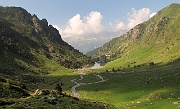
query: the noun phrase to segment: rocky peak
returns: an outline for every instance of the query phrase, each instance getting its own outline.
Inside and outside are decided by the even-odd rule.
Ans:
[[[45,18],[40,21],[46,26],[48,26],[48,23],[46,19]]]
[[[51,25],[49,25],[48,28],[49,31],[55,40],[56,41],[61,42],[62,40],[61,35],[60,35],[58,30]]]
[[[123,35],[124,38],[129,38],[133,40],[134,41],[135,41],[143,35],[144,33],[142,26],[144,25],[140,24],[136,26],[130,30],[130,31]]]
[[[32,17],[33,25],[34,23],[36,33],[41,33],[42,31],[42,26],[41,28],[39,17],[38,19],[37,15],[34,14]]]

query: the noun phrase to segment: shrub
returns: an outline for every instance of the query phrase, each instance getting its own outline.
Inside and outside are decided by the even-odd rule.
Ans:
[[[42,90],[42,95],[46,95],[50,94],[50,91],[48,90]]]
[[[60,93],[62,93],[62,88],[60,84],[56,84],[55,89],[56,90]]]
[[[115,72],[114,66],[112,69],[112,72]]]
[[[155,65],[154,62],[150,62],[149,64],[150,66],[154,66]]]

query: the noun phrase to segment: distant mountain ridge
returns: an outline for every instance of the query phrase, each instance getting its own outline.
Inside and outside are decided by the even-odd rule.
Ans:
[[[108,56],[107,57],[107,66],[112,67],[118,67],[122,66],[124,67],[137,65],[141,64],[145,64],[150,62],[159,63],[163,63],[170,62],[172,61],[180,58],[180,30],[180,4],[171,4],[171,5],[165,8],[160,11],[152,18],[147,21],[136,26],[123,35],[117,38],[115,38],[110,41],[99,48],[86,54],[88,56],[90,56],[96,60],[101,56],[104,55]]]
[[[43,66],[43,63],[39,57],[44,57],[53,60],[63,66],[70,68],[79,68],[83,66],[91,64],[92,62],[89,58],[81,53],[77,50],[75,49],[67,43],[63,41],[57,29],[56,29],[51,25],[49,25],[46,19],[44,19],[40,20],[36,15],[32,15],[29,13],[24,9],[20,7],[2,7],[1,5],[0,10],[0,61],[0,70],[5,71],[2,69],[6,69],[11,70],[16,72],[17,69],[23,69],[27,70],[30,69],[35,72],[39,74],[43,70],[38,66]],[[36,69],[41,69],[41,70],[34,70]]]
[[[123,30],[119,31],[104,31],[99,33],[89,34],[84,37],[82,36],[76,36],[72,38],[73,37],[66,37],[62,39],[64,40],[70,44],[75,48],[76,48],[80,51],[84,53],[86,53],[90,51],[95,49],[96,48],[100,47],[105,43],[112,39],[113,38],[114,38],[128,31],[126,30]]]

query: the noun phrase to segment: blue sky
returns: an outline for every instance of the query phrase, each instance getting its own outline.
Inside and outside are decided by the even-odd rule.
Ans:
[[[149,8],[152,12],[156,12],[163,8],[172,3],[180,3],[180,0],[0,0],[0,5],[5,6],[17,6],[25,8],[27,11],[33,14],[37,14],[40,19],[45,18],[52,24],[56,24],[60,26],[62,26],[72,17],[77,14],[80,14],[81,16],[85,16],[91,12],[94,11],[102,12],[100,13],[104,16],[102,21],[104,25],[106,25],[110,22],[116,21],[117,20],[121,20],[126,23],[126,18],[128,13],[131,12],[131,9],[134,8],[138,10],[142,8]]]
[[[69,43],[73,46],[81,51],[86,52],[90,49],[84,51],[77,47],[86,46],[78,41],[85,42],[90,41],[90,45],[85,44],[89,47],[89,46],[94,46],[94,48],[100,46],[114,37],[120,36],[122,34],[132,28],[136,25],[143,22],[147,20],[157,13],[160,10],[169,5],[173,3],[180,3],[180,0],[0,0],[0,5],[5,6],[15,6],[25,8],[28,12],[32,14],[36,14],[40,19],[45,18],[48,20],[49,24],[51,24],[59,30],[62,37],[65,41]],[[94,45],[95,39],[98,44]]]

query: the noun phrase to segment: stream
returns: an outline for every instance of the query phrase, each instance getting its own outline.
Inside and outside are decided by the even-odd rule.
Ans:
[[[93,75],[96,76],[101,79],[100,81],[87,83],[78,83],[77,80],[78,79],[73,79],[70,81],[76,84],[72,87],[71,88],[72,95],[75,97],[79,97],[79,95],[76,91],[76,88],[82,86],[83,85],[94,84],[106,81],[102,78],[104,77],[99,76],[101,75],[95,74]],[[86,68],[89,69],[95,69],[102,68],[104,67],[99,64],[101,63],[95,62],[95,63],[92,67]],[[83,75],[85,74],[80,74],[80,78],[78,80],[82,80],[83,79]],[[81,70],[83,70],[82,68]]]
[[[83,83],[78,83],[76,80],[76,79],[71,80],[71,82],[75,83],[75,84],[72,88],[71,86],[71,90],[73,97],[79,97],[79,95],[76,91],[76,88],[81,86],[84,85],[95,84],[106,81],[107,80],[102,79],[104,78],[100,76],[101,75],[95,74],[93,75],[96,76],[102,80],[97,81],[97,82]],[[80,74],[80,79],[77,80],[82,80],[83,78],[83,74]]]

